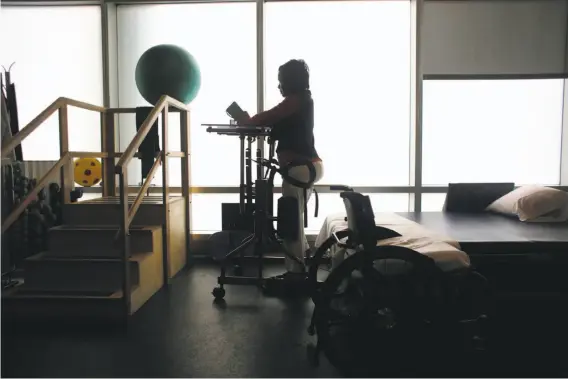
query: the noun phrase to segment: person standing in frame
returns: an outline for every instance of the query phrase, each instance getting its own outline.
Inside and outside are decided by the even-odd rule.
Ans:
[[[276,151],[280,167],[284,167],[292,162],[305,161],[311,161],[315,169],[315,183],[322,179],[324,170],[323,163],[319,156],[315,147],[314,130],[314,103],[310,89],[309,78],[309,68],[303,60],[291,60],[279,67],[278,73],[279,89],[284,99],[273,108],[255,115],[251,117],[246,113],[236,121],[240,124],[259,126],[263,125],[272,126],[271,136],[279,142]],[[296,257],[299,261],[303,262],[305,253],[309,248],[304,229],[304,205],[309,199],[313,190],[313,186],[307,189],[295,186],[283,178],[282,195],[288,197],[293,197],[298,200],[299,214],[297,240],[283,239],[284,247],[288,253]],[[296,285],[305,281],[306,277],[305,266],[293,259],[286,257],[286,272],[273,278],[285,284]],[[299,182],[306,183],[310,181],[310,170],[306,164],[289,168],[288,175]],[[307,198],[304,200],[304,192]]]

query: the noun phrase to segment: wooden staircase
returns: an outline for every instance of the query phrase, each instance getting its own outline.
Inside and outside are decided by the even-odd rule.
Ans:
[[[126,320],[187,264],[190,234],[190,139],[189,108],[180,102],[164,95],[156,104],[123,153],[116,151],[115,126],[116,114],[136,112],[136,108],[106,108],[66,98],[58,98],[12,138],[3,142],[0,156],[5,157],[54,113],[58,112],[59,128],[60,158],[27,195],[2,221],[2,233],[6,232],[44,187],[58,177],[63,197],[63,225],[50,229],[48,250],[25,259],[23,284],[2,292],[2,318],[43,320],[53,318],[66,322],[78,320]],[[154,163],[140,187],[129,187],[128,167],[155,123],[161,118],[161,136],[168,136],[168,115],[170,111],[180,112],[180,151],[169,151],[167,137],[161,139],[161,150],[153,157]],[[101,126],[101,152],[77,152],[69,150],[68,107],[75,107],[100,113]],[[73,188],[73,158],[101,157],[103,174],[102,197],[77,203],[71,203],[69,194]],[[181,158],[181,196],[170,196],[168,158]],[[145,196],[159,168],[162,173],[161,196]]]
[[[120,219],[120,205],[118,197],[105,197],[67,205],[63,208],[65,225],[52,228],[49,233],[49,250],[27,258],[24,267],[24,283],[3,296],[3,315],[20,319],[30,316],[65,320],[68,316],[102,320],[120,319],[125,313],[122,299],[123,273],[122,251],[117,235]],[[132,287],[130,314],[134,313],[164,285],[164,272],[170,279],[186,265],[188,252],[183,214],[186,200],[182,197],[169,197],[169,233],[164,232],[163,200],[161,196],[145,196],[139,209],[130,226],[130,283]],[[166,247],[169,259],[164,260],[164,247]],[[135,198],[131,196],[128,202],[132,204]],[[163,262],[167,262],[166,271]]]

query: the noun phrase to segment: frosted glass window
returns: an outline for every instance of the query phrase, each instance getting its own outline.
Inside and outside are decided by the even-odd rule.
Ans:
[[[202,78],[201,88],[197,97],[191,104],[191,116],[192,186],[239,186],[239,139],[234,137],[225,137],[207,133],[201,123],[228,123],[229,119],[224,110],[235,100],[252,115],[256,112],[257,99],[256,76],[256,9],[254,3],[220,3],[213,4],[122,5],[118,7],[119,103],[121,107],[148,106],[137,90],[134,78],[135,68],[139,58],[148,48],[160,44],[175,44],[185,49],[195,57],[200,67]],[[120,143],[122,150],[130,143],[136,132],[134,115],[120,116]],[[169,119],[169,150],[179,149],[179,115],[172,113]],[[180,159],[170,158],[170,186],[181,186]],[[129,183],[134,184],[140,181],[140,164],[136,158],[129,168]],[[155,178],[154,183],[161,186],[161,171]]]
[[[301,2],[268,2],[265,7],[266,24],[265,31],[265,105],[270,108],[281,101],[277,79],[278,67],[290,59],[304,59],[309,66],[311,83],[315,107],[315,134],[316,148],[324,161],[325,174],[321,183],[357,185],[409,185],[410,94],[410,42],[411,33],[409,1],[353,1],[345,2],[305,1]]]
[[[421,210],[423,212],[442,212],[446,196],[446,193],[428,193],[426,194],[422,194],[422,200],[421,198],[422,203]]]
[[[514,182],[518,185],[529,184],[559,184],[560,178],[561,143],[563,103],[563,80],[550,79],[544,80],[424,81],[423,110],[423,184],[428,185],[446,185],[450,182]]]
[[[239,194],[192,194],[192,208],[191,229],[192,233],[203,233],[216,232],[222,230],[222,203],[239,203]]]
[[[0,27],[0,44],[2,48],[0,63],[7,68],[14,62],[11,72],[16,89],[20,130],[59,97],[66,97],[103,106],[103,95],[101,13],[99,6],[51,6],[47,7],[35,6],[2,7]],[[69,146],[72,151],[101,151],[100,130],[100,113],[69,107]],[[57,112],[22,142],[24,160],[58,160],[60,156],[58,119]]]

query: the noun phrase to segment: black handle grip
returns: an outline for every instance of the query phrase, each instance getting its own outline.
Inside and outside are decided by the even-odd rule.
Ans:
[[[345,185],[330,185],[329,187],[331,191],[348,191],[353,192],[353,188],[350,187]]]

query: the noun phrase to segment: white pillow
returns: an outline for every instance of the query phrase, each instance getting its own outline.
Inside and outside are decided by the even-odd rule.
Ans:
[[[498,199],[486,208],[486,210],[503,214],[514,215],[518,217],[521,221],[545,221],[538,218],[545,217],[547,221],[564,221],[568,220],[568,193],[563,191],[548,187],[533,185],[520,187]]]

